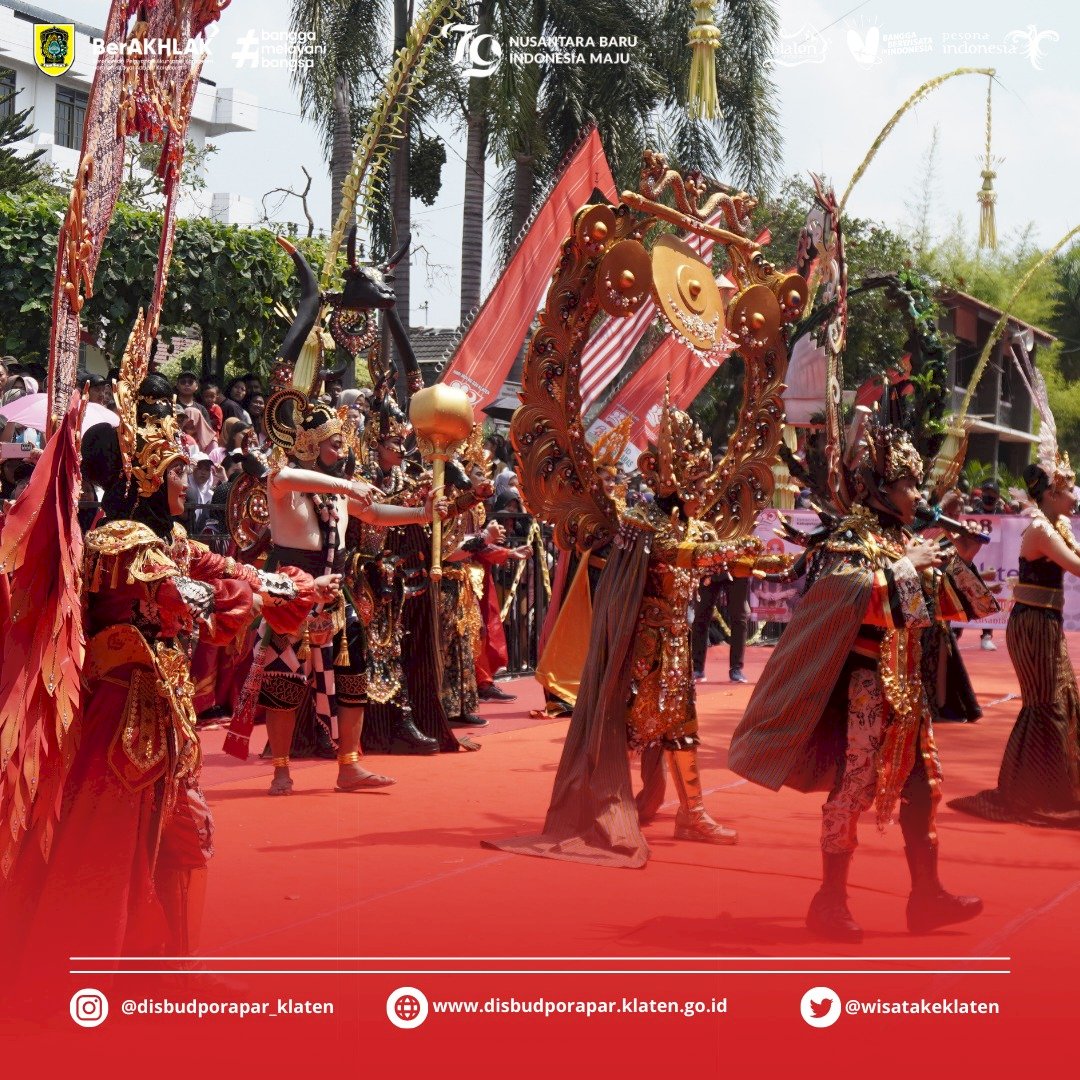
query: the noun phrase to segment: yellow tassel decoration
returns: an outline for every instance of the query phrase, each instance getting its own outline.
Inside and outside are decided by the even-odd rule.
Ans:
[[[715,52],[720,43],[721,35],[713,20],[714,0],[690,0],[696,21],[690,31],[688,42],[692,51],[692,60],[687,92],[687,109],[690,116],[699,119],[713,119],[719,115],[715,65]]]
[[[980,207],[980,220],[978,248],[996,249],[997,242],[995,212],[996,194],[993,189],[993,181],[997,175],[994,167],[1005,159],[993,157],[991,151],[992,112],[991,105],[992,76],[987,90],[985,155],[981,175],[983,183],[977,197]]]

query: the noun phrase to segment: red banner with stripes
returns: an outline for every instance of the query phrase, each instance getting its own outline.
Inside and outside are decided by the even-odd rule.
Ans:
[[[610,200],[615,201],[616,189],[597,130],[593,128],[568,160],[552,190],[541,205],[518,248],[462,338],[440,380],[465,392],[478,412],[496,399],[543,301],[564,239],[569,234],[575,212],[588,202],[594,189],[598,189]]]

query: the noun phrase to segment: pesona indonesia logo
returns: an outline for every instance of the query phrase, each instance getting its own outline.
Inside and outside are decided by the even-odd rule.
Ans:
[[[1016,45],[1018,49],[1030,62],[1035,70],[1042,70],[1041,62],[1044,55],[1043,42],[1056,42],[1060,40],[1060,36],[1056,30],[1046,30],[1040,31],[1034,24],[1030,24],[1023,30],[1013,30],[1005,35],[1005,42]]]
[[[468,78],[487,78],[496,72],[501,64],[503,53],[499,41],[491,34],[478,34],[479,24],[469,24],[458,23],[444,26],[440,36],[447,37],[451,34],[460,34],[452,62],[460,67],[464,76]]]

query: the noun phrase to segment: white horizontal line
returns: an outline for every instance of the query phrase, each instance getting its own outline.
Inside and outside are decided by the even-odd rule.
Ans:
[[[827,975],[843,974],[854,975],[998,974],[1007,975],[1012,973],[1010,969],[817,969],[811,968],[789,969],[582,969],[416,969],[214,969],[134,969],[120,970],[108,968],[104,969],[71,969],[69,974],[92,975],[174,975],[178,974],[199,975],[267,975],[271,974],[308,975],[528,975],[621,975],[632,974],[665,975]]]

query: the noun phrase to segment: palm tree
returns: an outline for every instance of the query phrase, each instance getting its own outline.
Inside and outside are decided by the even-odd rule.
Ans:
[[[499,0],[494,5],[494,24],[506,57],[511,35],[636,36],[639,43],[628,65],[502,65],[491,82],[490,139],[497,164],[503,165],[493,211],[504,261],[539,196],[587,121],[596,121],[619,187],[635,185],[643,149],[648,145],[663,149],[679,169],[698,168],[707,174],[764,195],[770,191],[778,171],[781,147],[776,96],[767,68],[779,28],[773,0],[726,0],[717,59],[718,86],[723,114],[715,124],[690,118],[684,107],[690,56],[687,39],[693,16],[687,0],[600,0],[585,6],[578,0]],[[465,210],[475,220],[476,209],[467,192]]]
[[[380,85],[389,52],[389,43],[384,32],[387,15],[385,0],[292,0],[290,27],[294,32],[312,35],[311,40],[324,47],[324,51],[311,57],[311,67],[296,67],[291,76],[294,87],[299,92],[302,117],[316,123],[322,135],[323,149],[330,167],[331,185],[331,223],[336,222],[341,206],[341,191],[351,163],[355,139],[369,103],[369,92]]]

